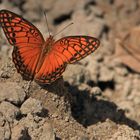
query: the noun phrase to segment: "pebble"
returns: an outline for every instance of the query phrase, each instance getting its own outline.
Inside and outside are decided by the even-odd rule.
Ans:
[[[16,84],[18,83],[12,82],[8,82],[5,84],[6,83],[1,83],[0,86],[0,101],[5,101],[5,100],[12,103],[16,105],[18,105],[22,104],[25,99],[26,95],[24,91],[21,87]]]
[[[27,99],[22,105],[20,109],[22,113],[22,114],[26,114],[30,113],[33,114],[37,114],[38,112],[38,114],[42,112],[43,108],[41,101],[37,100],[38,99],[32,98],[31,97]]]
[[[40,137],[39,140],[56,140],[56,138],[55,134],[54,129],[51,123],[45,122],[45,123],[42,128],[42,132]]]
[[[9,122],[13,122],[14,120],[14,118],[15,120],[17,116],[20,115],[21,112],[20,112],[19,108],[18,108],[14,105],[8,102],[4,101],[0,104],[0,111],[6,118]]]

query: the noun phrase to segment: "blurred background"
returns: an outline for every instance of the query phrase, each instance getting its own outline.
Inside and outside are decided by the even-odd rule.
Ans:
[[[95,37],[100,40],[101,44],[97,51],[87,57],[76,64],[69,65],[63,75],[64,83],[69,92],[70,92],[75,100],[71,108],[72,117],[76,120],[76,126],[71,128],[74,128],[77,132],[77,126],[82,135],[78,136],[70,128],[67,132],[63,132],[58,126],[54,126],[59,139],[75,139],[82,140],[84,132],[87,138],[94,140],[94,138],[99,139],[109,139],[112,135],[112,140],[115,140],[121,132],[122,135],[121,140],[126,136],[128,140],[133,137],[134,140],[140,137],[139,133],[140,127],[139,125],[140,121],[140,50],[140,0],[79,0],[23,0],[0,0],[0,9],[7,9],[20,15],[35,25],[42,33],[45,39],[49,36],[47,26],[43,12],[46,11],[50,33],[53,35],[72,22],[74,23],[55,37],[56,40],[68,35],[86,35]],[[0,72],[1,76],[0,83],[3,83],[3,79],[10,78],[10,82],[14,81],[18,82],[17,78],[12,78],[13,72],[15,72],[11,58],[12,49],[8,43],[1,29],[0,36]],[[98,97],[93,97],[93,94],[102,94]],[[8,87],[6,80],[4,80],[5,84],[3,86]],[[33,138],[33,133],[31,132],[28,134]],[[110,134],[106,131],[107,127]],[[26,100],[24,99],[20,105]],[[34,138],[38,138],[34,134]],[[97,122],[103,122],[100,124]],[[100,126],[102,130],[99,130]],[[124,128],[125,132],[122,131]],[[51,97],[49,97],[51,101]]]

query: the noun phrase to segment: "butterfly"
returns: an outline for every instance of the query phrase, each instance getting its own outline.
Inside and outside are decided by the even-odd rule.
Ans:
[[[71,64],[80,60],[93,52],[98,48],[100,43],[99,40],[93,37],[89,36],[67,36],[55,41],[52,35],[49,36],[45,41],[40,31],[31,23],[25,19],[23,17],[12,12],[7,10],[0,10],[0,24],[4,32],[7,39],[12,46],[14,46],[12,54],[12,58],[18,73],[20,73],[24,79],[29,80],[34,80],[38,83],[43,84],[49,84],[53,82],[57,79],[61,77],[67,66],[67,64]]]

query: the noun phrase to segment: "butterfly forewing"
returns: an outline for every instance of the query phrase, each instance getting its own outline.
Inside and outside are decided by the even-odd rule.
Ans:
[[[14,46],[14,49],[12,54],[13,58],[13,62],[14,62],[18,72],[22,74],[24,78],[29,79],[33,78],[34,74],[41,50],[41,48],[45,41],[44,40],[42,35],[38,29],[32,24],[20,16],[14,13],[7,10],[1,10],[0,13],[0,24],[10,44]]]
[[[1,27],[2,27],[5,34],[10,44],[16,46],[20,44],[28,43],[33,44],[42,44],[42,42],[44,42],[43,36],[42,35],[38,29],[32,24],[20,16],[10,11],[6,10],[1,10],[0,13],[0,21]]]

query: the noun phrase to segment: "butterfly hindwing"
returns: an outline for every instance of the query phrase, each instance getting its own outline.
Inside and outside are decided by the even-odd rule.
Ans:
[[[68,64],[57,56],[55,54],[52,50],[51,52],[46,55],[43,63],[38,73],[36,74],[35,79],[36,82],[44,84],[48,83],[49,84],[53,82],[57,79],[61,77],[63,72],[64,72],[67,65]]]
[[[98,47],[100,43],[99,40],[93,37],[87,36],[67,36],[69,37],[65,37],[59,40],[54,43],[53,50],[57,53],[59,53],[59,56],[63,58],[63,60],[65,56],[65,61],[68,63],[73,63],[78,61],[95,51]]]
[[[55,52],[60,54],[58,55],[64,59],[65,56],[65,61],[68,63],[73,63],[78,61],[95,51],[98,47],[100,43],[99,40],[93,37],[87,36],[67,36],[69,37],[65,37],[55,42],[53,47],[53,51],[55,51]]]

